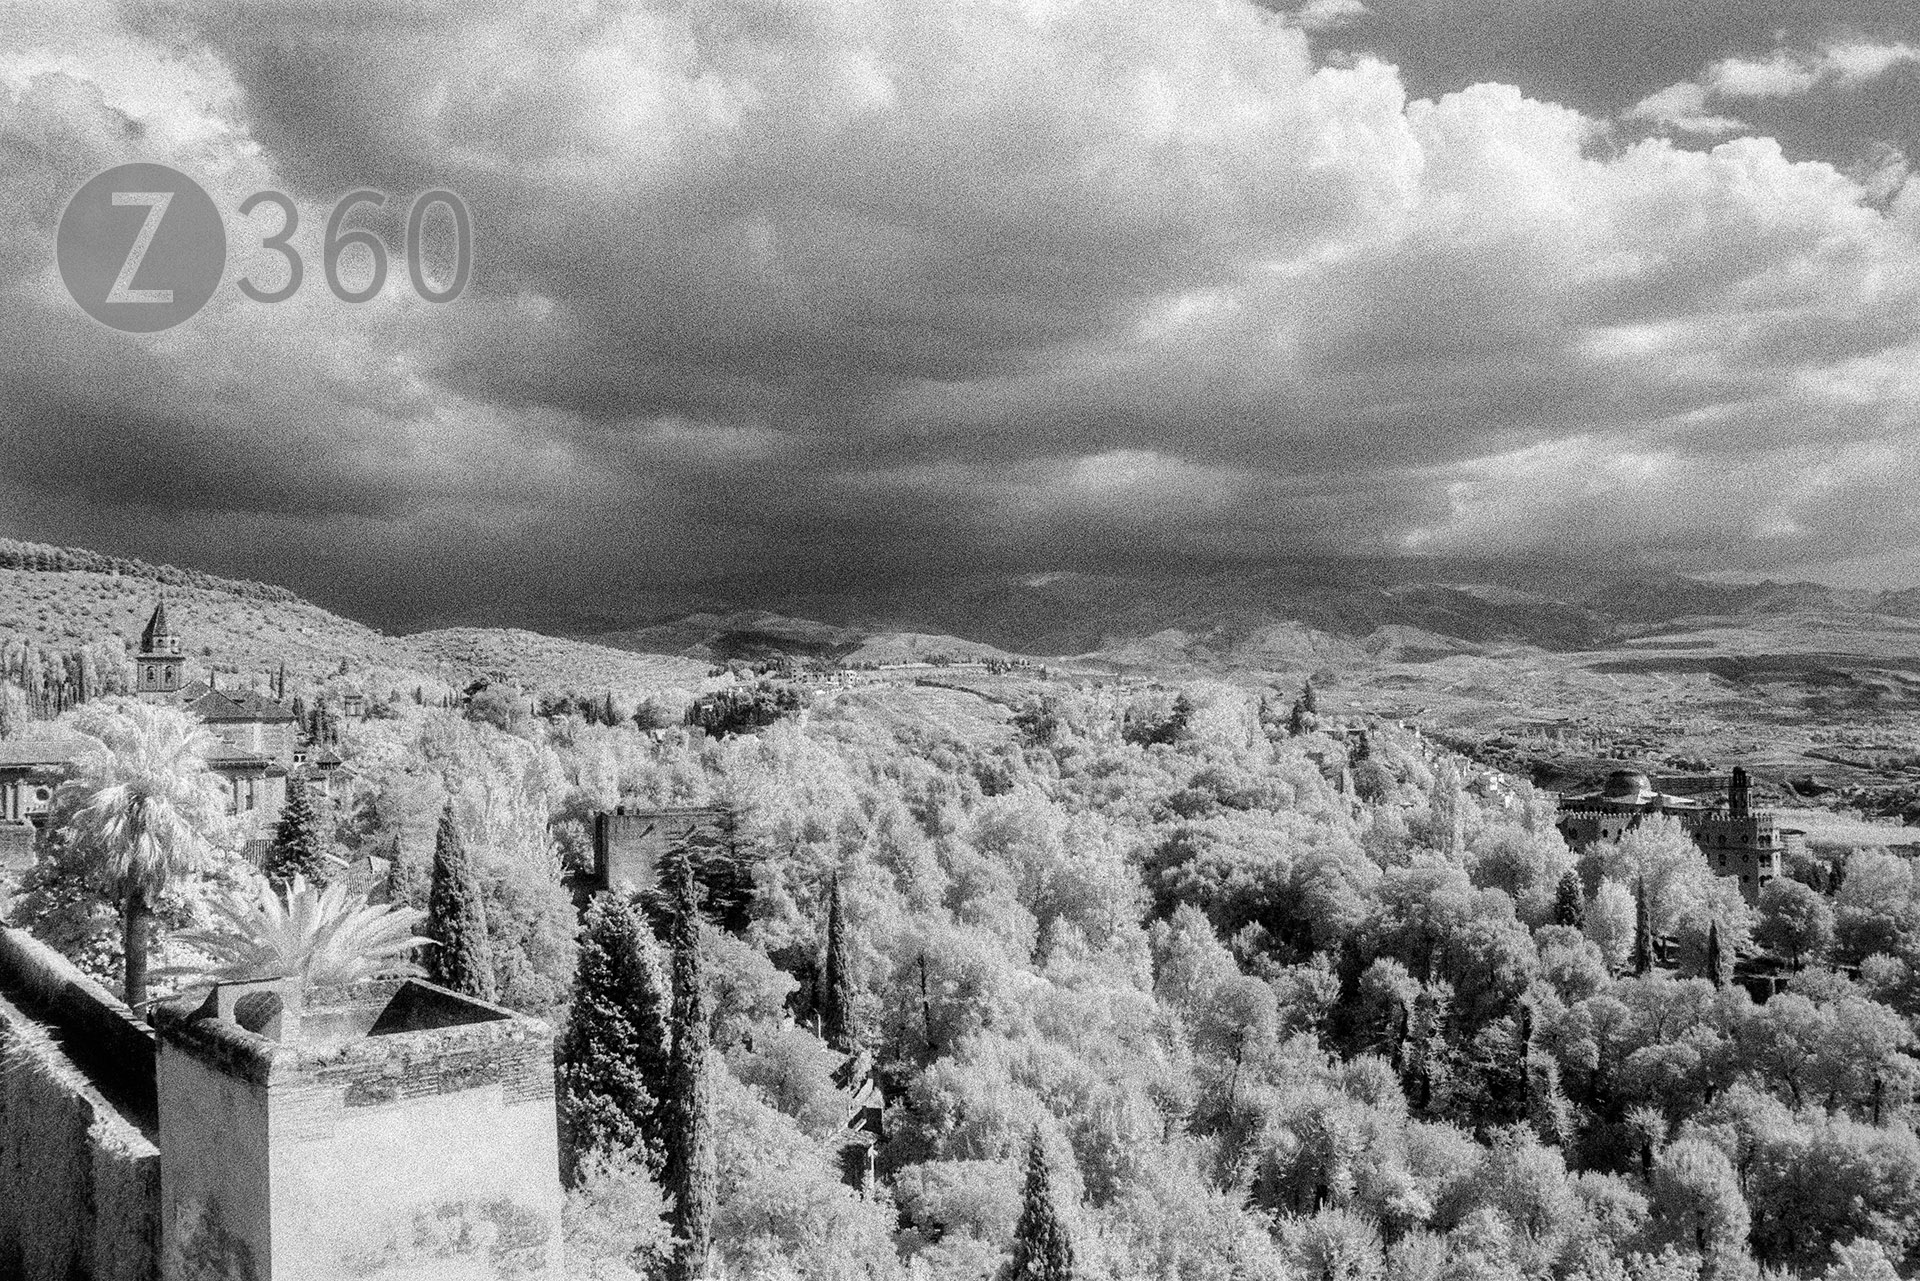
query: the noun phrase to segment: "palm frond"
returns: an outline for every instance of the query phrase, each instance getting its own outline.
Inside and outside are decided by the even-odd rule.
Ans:
[[[217,922],[212,928],[181,935],[179,941],[211,959],[211,967],[176,967],[176,972],[222,980],[298,975],[306,987],[346,984],[382,975],[419,975],[422,971],[407,958],[412,951],[431,942],[412,933],[424,914],[413,908],[369,904],[364,895],[354,894],[344,886],[314,887],[297,874],[283,896],[262,879],[248,892],[229,892],[209,903]]]

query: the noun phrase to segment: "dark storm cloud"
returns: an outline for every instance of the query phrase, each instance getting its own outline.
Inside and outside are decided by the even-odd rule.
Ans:
[[[17,325],[15,434],[34,521],[57,493],[143,540],[186,529],[252,573],[312,584],[315,547],[370,564],[353,591],[499,614],[570,591],[636,600],[672,586],[1024,566],[1406,550],[1581,554],[1623,546],[1696,567],[1792,562],[1920,544],[1902,489],[1920,483],[1912,440],[1920,412],[1920,192],[1889,152],[1870,176],[1799,161],[1819,139],[1708,136],[1634,109],[1673,85],[1695,85],[1701,113],[1824,112],[1831,97],[1859,104],[1908,73],[1896,20],[1866,7],[1825,25],[1675,17],[1664,8],[1520,7],[1497,38],[1491,8],[1374,7],[1321,3],[1314,30],[1233,0],[1147,6],[726,2],[548,7],[174,1],[135,6],[110,55],[13,70],[0,142],[39,168],[0,180],[0,198],[30,212],[0,244]],[[393,216],[426,187],[455,189],[475,209],[475,284],[459,305],[433,309],[398,288],[353,308],[317,287],[274,309],[227,297],[158,342],[79,335],[44,265],[56,194],[129,157],[166,159],[200,173],[226,208],[264,186],[293,192],[313,237],[344,189],[387,189]],[[239,226],[235,273],[272,262]],[[170,74],[200,88],[156,99],[138,87]],[[1328,64],[1335,52],[1372,49],[1401,61]],[[84,462],[62,469],[56,438],[83,446]]]

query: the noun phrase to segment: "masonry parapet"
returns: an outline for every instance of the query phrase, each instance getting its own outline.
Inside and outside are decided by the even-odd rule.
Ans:
[[[546,1023],[410,978],[307,992],[282,979],[223,986],[210,994],[158,1005],[162,1215],[169,1261],[208,1260],[259,1281],[325,1281],[344,1276],[398,1281],[428,1275],[447,1281],[556,1277],[559,1269],[559,1190],[552,1031]],[[230,1275],[208,1264],[208,1279]]]

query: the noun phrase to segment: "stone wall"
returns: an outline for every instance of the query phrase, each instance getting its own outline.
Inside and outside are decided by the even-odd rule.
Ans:
[[[308,1007],[287,1041],[276,1041],[182,1002],[159,1006],[162,1145],[166,1152],[165,1225],[169,1242],[193,1243],[193,1263],[167,1255],[179,1281],[420,1281],[484,1281],[558,1277],[560,1246],[552,1032],[544,1024],[416,982],[371,985],[351,1003]]]
[[[118,1095],[140,1094],[134,1086],[144,1057],[151,1103],[152,1042],[144,1039],[126,1011],[54,953],[16,931],[0,930],[0,1281],[156,1281],[159,1255],[159,1153],[153,1141],[150,1115],[129,1115],[99,1088],[103,1081]],[[113,1052],[132,1060],[115,1062]]]
[[[732,850],[735,826],[732,812],[722,807],[634,811],[618,810],[594,815],[595,889],[652,889],[657,882],[657,869],[668,852],[678,846],[707,847]]]
[[[54,1030],[67,1057],[85,1074],[90,1084],[142,1129],[152,1132],[157,1125],[155,1094],[156,1044],[151,1030],[114,997],[57,952],[22,930],[0,927],[0,992],[30,1017]]]

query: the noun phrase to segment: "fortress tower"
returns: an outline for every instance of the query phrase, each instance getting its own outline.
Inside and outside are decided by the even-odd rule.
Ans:
[[[301,993],[296,979],[221,984],[201,1003],[190,997],[156,1006],[160,1232],[163,1281],[556,1281],[560,1275],[560,1210],[552,1032],[543,1022],[415,980],[385,981]]]
[[[184,664],[180,640],[169,627],[164,599],[162,596],[141,636],[139,652],[136,659],[136,692],[143,697],[169,698],[178,694],[182,688]]]

